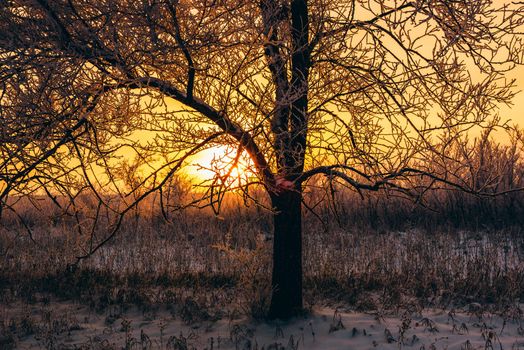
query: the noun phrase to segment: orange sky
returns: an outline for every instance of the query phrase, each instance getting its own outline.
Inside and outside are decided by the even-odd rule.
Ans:
[[[502,118],[506,119],[510,119],[524,129],[524,66],[520,66],[514,71],[508,74],[508,78],[512,78],[516,79],[517,88],[520,92],[516,95],[513,101],[513,106],[502,106],[499,113]]]

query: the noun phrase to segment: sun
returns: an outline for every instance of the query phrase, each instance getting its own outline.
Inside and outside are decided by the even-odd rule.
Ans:
[[[186,169],[188,175],[193,183],[205,185],[213,184],[218,185],[226,185],[230,187],[240,187],[245,185],[255,178],[252,162],[246,152],[239,153],[238,149],[233,147],[232,146],[215,146],[202,151],[191,158]]]

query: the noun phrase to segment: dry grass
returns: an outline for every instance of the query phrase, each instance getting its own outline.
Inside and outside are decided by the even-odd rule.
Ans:
[[[0,263],[1,298],[5,301],[20,297],[29,301],[38,299],[39,293],[50,293],[61,298],[83,300],[99,310],[118,303],[144,305],[169,302],[169,295],[174,294],[182,301],[196,289],[205,290],[206,300],[213,294],[227,304],[237,292],[242,292],[236,309],[260,318],[266,306],[271,241],[266,241],[271,230],[270,214],[255,208],[241,209],[232,199],[220,218],[207,211],[188,210],[178,213],[168,223],[150,210],[125,222],[120,233],[109,243],[74,269],[67,267],[89,242],[89,234],[80,235],[73,220],[66,217],[58,218],[52,210],[36,212],[27,207],[23,215],[31,227],[34,242],[29,239],[23,227],[14,220],[0,230],[0,247],[3,253]],[[461,217],[461,222],[454,222],[449,216],[444,220],[433,213],[419,208],[412,210],[406,202],[395,202],[389,207],[383,206],[381,198],[358,202],[347,197],[335,215],[328,204],[319,209],[327,224],[321,224],[314,215],[305,212],[304,253],[305,286],[309,302],[327,301],[348,303],[362,309],[391,308],[412,300],[425,305],[442,305],[477,301],[502,305],[524,298],[524,236],[518,224],[524,215],[518,215],[519,205],[514,205],[512,221],[493,221],[491,227],[479,223],[483,213]],[[464,206],[464,213],[476,212],[477,202]],[[103,237],[105,228],[101,223],[95,233]],[[488,208],[496,203],[485,202],[482,206]]]

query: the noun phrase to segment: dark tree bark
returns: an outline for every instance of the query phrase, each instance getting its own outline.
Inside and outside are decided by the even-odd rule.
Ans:
[[[277,140],[275,149],[279,156],[280,164],[278,178],[289,183],[279,188],[271,194],[272,204],[275,211],[274,218],[274,236],[272,286],[273,290],[269,314],[270,318],[288,319],[300,313],[303,307],[302,292],[302,244],[301,205],[302,195],[301,186],[293,183],[303,173],[306,146],[307,124],[309,62],[310,58],[308,42],[309,26],[307,0],[292,0],[290,8],[292,45],[291,66],[291,79],[289,87],[282,84],[276,84],[277,88],[283,86],[290,90],[284,94],[276,93],[276,110],[280,106],[287,106],[282,110],[290,115],[285,117],[277,116],[277,120],[285,122],[283,134],[288,135],[282,139],[277,130]],[[273,50],[273,56],[279,57],[278,51]],[[283,148],[280,140],[285,142]]]
[[[273,290],[269,314],[269,318],[274,319],[287,319],[300,313],[303,307],[302,298],[302,237],[301,214],[301,190],[288,190],[272,196],[272,203],[275,211],[274,218],[273,266],[272,277],[272,286]]]

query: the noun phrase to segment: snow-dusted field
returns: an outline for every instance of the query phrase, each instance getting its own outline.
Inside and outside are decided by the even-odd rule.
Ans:
[[[312,314],[286,322],[260,323],[237,317],[232,317],[226,313],[219,319],[196,322],[190,324],[172,316],[169,310],[140,311],[133,309],[122,312],[116,307],[99,314],[82,305],[68,303],[52,302],[48,304],[23,305],[15,304],[0,307],[4,326],[12,328],[16,348],[25,349],[197,349],[386,349],[494,349],[509,350],[524,349],[524,318],[521,305],[513,305],[502,314],[495,315],[483,310],[478,304],[471,304],[460,310],[428,310],[414,312],[400,311],[394,314],[372,313],[344,312],[327,308],[315,309]],[[0,339],[0,349],[9,348],[8,339]]]

